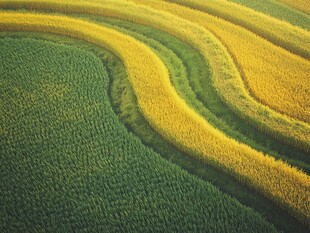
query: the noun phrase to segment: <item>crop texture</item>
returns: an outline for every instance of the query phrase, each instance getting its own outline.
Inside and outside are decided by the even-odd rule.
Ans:
[[[310,33],[305,25],[294,23],[294,14],[307,21],[307,11],[279,4],[279,12],[267,11],[249,2],[217,0],[207,1],[185,0],[161,1],[91,0],[87,1],[45,0],[5,0],[0,2],[0,37],[1,59],[0,73],[1,103],[0,128],[2,205],[0,223],[3,231],[57,231],[160,232],[164,231],[209,232],[307,232],[310,225],[310,157],[310,108],[309,104],[310,84]],[[280,12],[292,11],[292,16],[282,16]],[[269,0],[267,4],[277,4]]]

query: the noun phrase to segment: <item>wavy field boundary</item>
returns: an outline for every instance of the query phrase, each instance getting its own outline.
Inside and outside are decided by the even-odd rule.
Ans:
[[[204,27],[212,32],[221,39],[231,53],[242,75],[242,79],[239,75],[229,76],[234,78],[224,78],[224,75],[218,76],[214,75],[214,85],[218,88],[219,92],[227,103],[237,112],[261,129],[272,134],[272,131],[275,137],[284,136],[280,139],[285,139],[289,134],[291,128],[303,131],[300,136],[292,135],[290,139],[286,138],[287,142],[294,143],[302,138],[298,139],[302,134],[303,145],[298,145],[307,150],[310,138],[309,131],[309,124],[289,118],[272,110],[261,103],[272,106],[280,112],[295,116],[308,122],[309,120],[309,108],[306,96],[309,91],[309,80],[307,75],[309,70],[309,62],[275,47],[268,42],[258,38],[257,36],[220,19],[174,4],[149,0],[140,3],[157,9],[167,11],[196,23]],[[248,93],[248,89],[259,101],[255,101]],[[208,62],[212,62],[212,57],[207,57]],[[202,54],[207,50],[199,48]],[[273,62],[268,64],[267,60]],[[212,67],[217,67],[213,63]],[[234,73],[230,70],[230,74]],[[276,97],[273,93],[277,93]]]
[[[226,20],[241,26],[271,42],[291,52],[306,58],[310,58],[310,51],[309,32],[285,22],[258,12],[243,6],[224,0],[198,1],[200,0],[165,0],[163,1],[171,2],[190,7],[210,14]]]
[[[181,3],[185,6],[189,6],[221,18],[226,19],[234,24],[240,25],[254,33],[252,34],[235,25],[229,24],[210,16],[201,14],[196,11],[189,11],[183,8],[183,14],[181,8],[165,4],[161,9],[174,9],[173,13],[194,21],[208,29],[218,36],[221,41],[226,44],[243,74],[247,87],[255,98],[277,111],[304,121],[308,123],[310,114],[309,105],[306,97],[309,92],[310,82],[308,78],[308,73],[310,72],[309,63],[298,57],[291,56],[283,51],[275,49],[275,47],[265,42],[256,36],[257,35],[279,46],[284,43],[283,48],[294,53],[294,49],[290,49],[285,45],[291,41],[310,50],[310,33],[306,31],[272,18],[268,18],[264,15],[240,6],[220,0],[203,2],[194,0],[188,1],[182,1],[176,0],[171,2]],[[279,43],[275,42],[276,37],[287,38],[291,33],[292,37],[287,39],[288,41]],[[310,55],[310,51],[305,51],[306,57]],[[156,6],[157,2],[151,1],[152,6]],[[303,39],[296,39],[302,35]],[[272,61],[266,64],[266,60]],[[264,30],[269,30],[269,32],[264,32]],[[272,93],[277,92],[276,96]],[[269,20],[272,19],[276,22]]]
[[[284,160],[290,164],[302,168],[305,172],[309,173],[309,168],[307,164],[309,160],[307,154],[293,148],[291,148],[267,135],[261,134],[252,127],[247,125],[222,103],[212,85],[211,74],[211,69],[202,56],[196,49],[172,36],[152,28],[120,20],[109,18],[82,16],[82,18],[93,21],[98,24],[104,23],[103,25],[130,35],[151,47],[165,64],[169,71],[171,81],[179,96],[185,100],[188,105],[194,109],[210,123],[215,127],[219,129],[227,135],[241,142],[275,157]],[[126,107],[131,102],[125,100],[130,97],[124,97],[124,113],[126,116]],[[134,104],[137,101],[132,100]]]
[[[249,0],[229,0],[227,1],[232,2],[245,6],[254,10],[270,16],[290,23],[291,24],[309,30],[310,28],[310,16],[300,11],[294,9],[276,0],[267,0],[263,1]]]

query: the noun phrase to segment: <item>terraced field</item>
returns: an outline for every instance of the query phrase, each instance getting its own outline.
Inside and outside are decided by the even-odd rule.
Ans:
[[[310,5],[307,1],[197,0],[86,0],[0,0],[0,7],[0,185],[0,232],[310,232],[310,35]]]

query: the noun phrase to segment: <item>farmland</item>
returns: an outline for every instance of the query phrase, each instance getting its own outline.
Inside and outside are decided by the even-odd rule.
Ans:
[[[0,5],[0,150],[0,164],[1,193],[0,226],[1,232],[252,232],[308,232],[310,225],[310,108],[309,103],[310,89],[310,17],[307,11],[309,3],[301,1],[268,1],[258,4],[250,0],[217,0],[207,1],[185,0],[160,1],[92,0],[85,1],[47,0],[1,0]]]

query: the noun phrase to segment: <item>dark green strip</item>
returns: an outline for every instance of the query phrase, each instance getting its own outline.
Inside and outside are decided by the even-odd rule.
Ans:
[[[297,26],[310,30],[310,16],[300,11],[299,11],[277,1],[271,0],[259,0],[261,1],[255,0],[227,0],[229,1],[237,3],[248,7],[261,12],[268,15],[290,23]]]
[[[214,126],[219,129],[227,135],[258,150],[282,160],[305,171],[306,173],[310,174],[310,155],[298,149],[270,137],[261,132],[242,119],[229,108],[222,101],[212,84],[209,64],[205,60],[203,56],[195,49],[186,43],[168,34],[152,28],[116,19],[97,17],[87,17],[98,22],[105,22],[117,26],[116,30],[123,30],[117,27],[126,28],[125,33],[129,34],[147,44],[156,51],[156,45],[152,45],[151,39],[157,41],[168,48],[179,57],[185,67],[187,75],[182,74],[182,67],[174,67],[169,64],[169,58],[161,51],[156,52],[166,64],[170,71],[171,75],[171,79],[179,95],[193,108],[197,111]],[[137,35],[137,33],[145,36],[144,37]],[[189,89],[187,83],[191,84]]]

